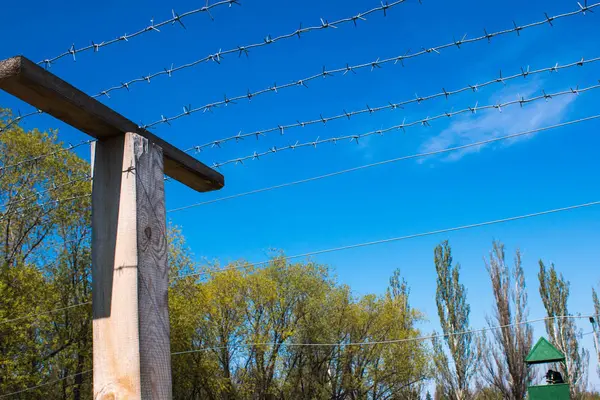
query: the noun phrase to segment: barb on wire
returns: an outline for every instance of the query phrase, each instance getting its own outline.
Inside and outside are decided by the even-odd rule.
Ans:
[[[359,134],[353,134],[324,139],[318,139],[314,141],[304,142],[277,148],[277,153],[284,151],[293,150],[304,147],[312,147],[316,148],[318,144],[331,143],[336,144],[341,141],[354,141],[358,143],[361,138],[376,135],[382,135],[388,132],[402,130],[403,132],[407,128],[420,125],[426,127],[431,127],[430,122],[444,118],[450,118],[456,115],[472,112],[474,115],[477,111],[496,110],[500,112],[506,107],[517,104],[521,106],[543,99],[547,101],[553,98],[568,95],[576,95],[600,88],[600,83],[584,88],[575,90],[571,89],[551,94],[547,94],[543,90],[541,95],[529,98],[520,97],[516,100],[481,106],[476,103],[474,107],[469,107],[456,111],[442,113],[432,117],[428,117],[411,122],[405,122],[386,128]],[[212,163],[214,168],[219,168],[229,164],[236,164],[241,163],[247,160],[255,160],[267,155],[276,153],[271,149],[262,152],[221,162]]]
[[[465,225],[435,230],[419,233],[360,243],[307,252],[290,256],[285,256],[286,260],[291,260],[329,253],[395,242],[452,232],[477,228],[532,218],[547,215],[553,214],[600,205],[600,200],[575,205],[558,208],[527,214]],[[260,262],[241,264],[236,266],[210,270],[196,273],[184,274],[177,277],[174,279],[182,279],[190,277],[199,276],[217,272],[223,272],[231,270],[254,267],[259,267],[270,264],[270,260]]]
[[[52,152],[41,154],[37,156],[23,160],[13,164],[5,165],[0,166],[0,173],[9,169],[21,167],[25,165],[34,163],[38,162],[43,159],[68,151],[72,151],[79,147],[90,144],[96,140],[94,139],[90,139],[74,144],[69,144],[69,146],[63,148]]]
[[[228,98],[229,101],[241,100],[268,93],[276,93],[282,89],[303,86],[308,87],[307,83],[313,80],[323,78],[324,73],[334,76],[342,73],[346,73],[350,70],[354,72],[359,69],[371,68],[376,69],[384,64],[391,63],[397,63],[409,59],[456,46],[454,41],[448,43],[426,49],[413,53],[408,52],[402,55],[384,59],[380,59],[350,67],[348,66],[320,72],[302,79],[297,79],[289,83],[281,85],[276,85],[254,92],[240,95]],[[205,112],[219,106],[225,105],[226,101],[217,101],[193,108],[189,107],[185,107],[182,113],[169,117],[165,117],[140,127],[146,129],[182,118],[201,111]],[[515,27],[503,30],[470,39],[465,39],[461,41],[462,45],[472,43],[515,32]],[[554,20],[577,15],[582,13],[581,9],[578,10],[554,16]],[[521,26],[518,28],[522,30],[546,24],[546,19]],[[600,6],[600,3],[596,3],[587,7],[594,8]],[[471,89],[475,92],[479,85],[474,85]],[[115,90],[123,87],[117,86],[111,89]],[[164,72],[160,72],[154,75],[164,74]],[[140,81],[143,79],[139,79],[135,81]]]
[[[427,152],[404,156],[333,172],[308,178],[244,192],[217,198],[168,210],[169,213],[181,211],[193,208],[236,198],[243,197],[274,190],[328,178],[348,173],[406,160],[420,158],[437,155],[458,151],[473,147],[478,147],[492,143],[541,132],[592,120],[600,119],[600,114],[591,116],[566,122],[508,135],[458,146]]]
[[[251,50],[285,40],[290,39],[305,33],[332,28],[351,22],[356,23],[356,19],[365,20],[368,15],[382,11],[398,5],[408,0],[397,0],[391,3],[382,5],[360,13],[355,16],[340,19],[332,22],[327,22],[322,19],[318,25],[306,27],[301,26],[293,31],[276,37],[267,36],[264,40],[256,43],[245,45],[239,45],[227,50],[223,50],[219,49],[219,51],[192,62],[175,67],[171,67],[170,72],[163,70],[149,74],[146,76],[128,81],[101,91],[93,97],[107,96],[110,92],[118,90],[129,89],[131,85],[143,82],[148,82],[157,77],[165,75],[171,76],[174,72],[193,67],[199,64],[211,62],[216,62],[218,65],[224,57],[229,54],[237,54],[239,57],[243,54],[248,55]],[[305,85],[305,82],[300,81],[298,85]],[[247,94],[239,98],[249,98]],[[325,75],[321,74],[318,76],[322,77]],[[222,101],[218,104],[225,104]]]
[[[32,116],[41,114],[43,111],[38,109],[38,110],[33,111],[26,114],[22,114],[19,112],[17,117],[14,118],[7,122],[5,126],[4,127],[0,127],[0,134],[5,131],[9,129],[12,126],[19,123],[24,119],[28,118]]]
[[[256,137],[265,136],[269,133],[287,131],[294,128],[303,128],[310,125],[329,122],[346,118],[350,119],[352,116],[366,114],[372,115],[374,113],[385,110],[395,110],[409,104],[415,103],[419,104],[426,101],[442,97],[447,99],[451,96],[459,94],[463,92],[472,90],[473,84],[456,90],[448,91],[442,88],[442,92],[426,96],[416,96],[415,98],[395,103],[389,102],[388,104],[376,107],[369,107],[349,112],[345,111],[341,114],[334,115],[327,117],[320,115],[318,119],[307,120],[289,124],[251,132],[243,134],[241,132],[235,135],[215,140],[188,148],[186,152],[194,151],[199,152],[206,148],[214,148],[216,143],[223,144],[235,140],[236,143],[248,137]],[[521,67],[521,72],[508,76],[492,79],[477,85],[479,89],[500,82],[505,83],[508,81],[527,76],[579,66],[600,61],[600,57],[596,57],[588,60],[582,59],[578,61],[563,65],[556,65],[531,71],[528,66],[526,70]],[[573,89],[574,94],[578,89]]]
[[[152,31],[156,32],[160,32],[160,28],[169,24],[173,25],[178,22],[185,29],[182,19],[189,16],[200,13],[207,13],[212,21],[214,19],[209,11],[213,8],[225,5],[230,7],[234,4],[240,5],[239,0],[224,0],[212,4],[208,4],[208,0],[205,6],[179,14],[174,10],[172,10],[172,18],[163,21],[158,23],[154,23],[154,18],[150,19],[150,24],[134,33],[121,35],[114,39],[97,43],[92,41],[90,45],[76,48],[74,43],[64,52],[54,57],[45,59],[38,62],[39,66],[43,64],[47,69],[56,61],[64,57],[71,56],[76,62],[76,54],[92,50],[96,53],[102,48],[120,42],[125,41]]]

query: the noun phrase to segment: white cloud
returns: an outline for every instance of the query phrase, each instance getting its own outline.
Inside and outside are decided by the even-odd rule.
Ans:
[[[425,152],[434,151],[490,139],[557,123],[563,118],[567,111],[569,104],[575,100],[576,96],[567,95],[547,100],[542,100],[526,105],[522,108],[517,105],[504,108],[502,112],[494,110],[488,110],[474,114],[468,113],[456,118],[451,122],[450,126],[437,135],[426,141],[421,147],[421,151]],[[506,88],[490,98],[486,104],[495,104],[513,100],[517,97],[517,93],[526,98],[532,97],[541,94],[541,83],[534,81],[528,84],[515,87]],[[443,161],[457,161],[467,154],[479,151],[484,146],[478,146],[456,151],[442,158]],[[521,140],[529,139],[534,135],[529,135],[501,142],[504,146],[509,146]],[[510,95],[506,95],[507,89],[510,89]]]

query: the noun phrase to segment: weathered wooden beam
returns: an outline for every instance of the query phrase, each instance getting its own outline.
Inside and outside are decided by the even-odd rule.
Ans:
[[[139,127],[134,123],[33,62],[22,56],[17,56],[0,62],[0,88],[41,110],[100,140],[134,132],[163,148],[165,174],[194,189],[202,192],[221,189],[224,185],[224,178],[221,174],[151,133]]]
[[[170,400],[172,396],[168,304],[168,276],[166,222],[163,170],[163,155],[160,147],[137,134],[127,134],[96,142],[94,152],[92,204],[92,244],[93,350],[94,400],[133,399]]]

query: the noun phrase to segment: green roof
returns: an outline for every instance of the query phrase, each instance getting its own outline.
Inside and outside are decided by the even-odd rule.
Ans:
[[[557,349],[543,337],[541,337],[528,354],[526,358],[526,363],[531,364],[549,363],[565,361],[565,356]]]

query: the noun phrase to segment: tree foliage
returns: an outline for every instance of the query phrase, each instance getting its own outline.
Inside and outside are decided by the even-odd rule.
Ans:
[[[525,359],[532,346],[532,326],[523,323],[528,317],[526,285],[522,266],[520,250],[516,251],[514,259],[514,268],[506,266],[504,244],[494,240],[492,250],[486,265],[491,280],[494,299],[494,312],[492,317],[487,319],[489,326],[507,326],[500,330],[493,330],[491,341],[486,340],[486,336],[482,335],[480,350],[483,366],[481,374],[484,381],[498,392],[502,398],[512,400],[521,400],[526,398],[527,386],[532,377],[532,372],[526,367]]]
[[[460,283],[460,264],[453,265],[451,248],[448,242],[444,241],[434,249],[434,262],[437,274],[437,280],[436,301],[440,323],[444,337],[444,341],[448,350],[452,363],[449,360],[441,341],[437,338],[433,342],[435,355],[434,360],[437,382],[445,398],[452,400],[462,400],[470,398],[470,384],[475,372],[478,356],[477,350],[473,338],[473,333],[456,335],[455,332],[464,332],[470,330],[469,321],[470,307],[467,301],[466,287]]]
[[[21,394],[22,399],[39,398],[44,394],[53,393],[52,398],[72,399],[88,398],[91,388],[89,381],[82,373],[91,368],[91,327],[89,306],[66,308],[73,305],[88,302],[91,298],[89,235],[90,231],[90,183],[86,176],[90,166],[72,153],[62,151],[62,145],[56,141],[56,132],[25,131],[18,126],[12,126],[0,135],[0,249],[0,378],[0,393],[6,393],[72,375],[77,375],[50,388],[42,388]],[[9,110],[0,110],[0,121],[10,118]],[[45,311],[60,308],[64,310],[50,314],[34,315]],[[37,159],[39,154],[53,154],[49,156]]]
[[[598,362],[596,370],[599,377],[600,377],[600,334],[599,330],[600,312],[600,302],[596,291],[592,288],[592,298],[594,309],[594,323],[595,321],[594,330],[594,346],[596,353]]]
[[[174,399],[252,400],[269,399],[385,400],[422,398],[427,380],[435,379],[435,399],[522,399],[524,384],[529,378],[522,361],[531,344],[531,327],[520,323],[527,319],[527,298],[520,255],[517,251],[513,269],[506,266],[503,246],[496,241],[488,263],[495,303],[490,325],[518,324],[497,332],[477,350],[473,334],[459,334],[470,329],[466,287],[460,281],[460,265],[453,265],[450,245],[446,241],[435,248],[434,259],[437,275],[436,301],[444,338],[433,342],[433,351],[420,339],[422,315],[411,303],[411,289],[398,270],[394,272],[383,295],[354,296],[350,288],[338,282],[329,267],[310,262],[290,264],[283,254],[272,258],[266,266],[259,269],[242,262],[231,263],[217,273],[215,264],[198,268],[181,230],[170,225],[168,233],[170,276],[169,299]],[[90,251],[91,218],[89,164],[64,148],[55,131],[24,130],[15,124],[0,133],[0,395],[32,388],[15,396],[20,399],[90,400],[92,396],[91,256]],[[567,357],[570,382],[579,398],[598,398],[597,394],[583,393],[588,356],[579,343],[581,332],[576,329],[573,320],[556,318],[545,325],[550,339]],[[549,316],[568,315],[569,283],[540,261],[540,294]],[[9,110],[0,110],[0,128],[11,118]],[[479,354],[485,354],[481,371],[476,370]],[[592,291],[596,313],[600,312],[597,293]],[[472,385],[476,376],[483,378],[481,386]]]
[[[576,326],[573,318],[552,318],[545,321],[547,333],[552,344],[565,355],[566,365],[560,364],[559,368],[563,376],[568,377],[572,398],[578,398],[585,390],[587,386],[587,369],[589,354],[580,344],[582,333]],[[540,286],[539,292],[548,317],[559,317],[570,316],[567,304],[570,292],[570,284],[562,275],[557,273],[553,263],[548,269],[540,259],[538,277]]]
[[[371,295],[357,299],[352,296],[348,287],[337,284],[326,266],[314,264],[289,264],[283,256],[272,259],[268,266],[258,269],[240,263],[238,270],[228,266],[225,272],[213,273],[203,280],[188,278],[175,281],[170,293],[172,341],[173,350],[185,352],[173,357],[175,398],[260,399],[379,399],[418,398],[423,378],[427,375],[427,350],[422,342],[411,341],[385,346],[367,343],[390,339],[406,339],[420,336],[415,324],[421,319],[420,313],[410,307],[408,286],[398,273],[393,276],[386,294],[378,297]],[[299,346],[307,343],[335,344],[323,346]]]
[[[386,295],[355,298],[348,287],[337,284],[328,268],[311,263],[288,264],[284,257],[275,257],[267,268],[257,270],[241,263],[237,269],[180,279],[174,278],[194,271],[194,261],[180,230],[171,227],[168,234],[171,283],[169,290],[172,350],[190,352],[172,356],[175,398],[253,399],[258,398],[346,398],[377,399],[416,398],[427,371],[427,350],[422,342],[413,341],[384,346],[368,343],[391,338],[409,339],[420,335],[416,325],[423,317],[410,306],[408,286],[398,273],[394,274]],[[0,135],[0,261],[0,393],[10,393],[41,384],[57,381],[19,394],[20,398],[90,399],[92,394],[90,369],[92,363],[91,306],[90,205],[89,165],[71,152],[65,151],[54,132],[25,131],[15,124]],[[329,343],[335,346],[295,346],[303,343]],[[0,121],[10,119],[10,113],[3,110]],[[49,314],[44,311],[62,309]]]

